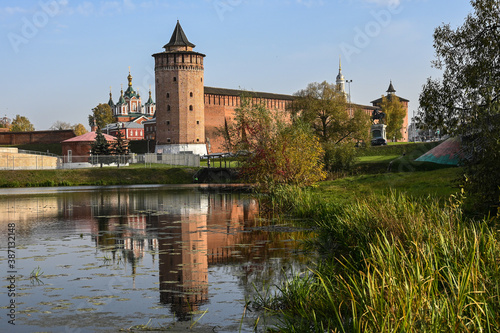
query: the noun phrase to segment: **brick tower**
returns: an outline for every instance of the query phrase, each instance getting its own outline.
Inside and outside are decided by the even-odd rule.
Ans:
[[[192,51],[195,45],[189,42],[178,20],[169,43],[164,46],[164,52],[154,54],[155,62],[156,110],[156,153],[174,153],[191,152],[195,154],[203,155],[207,153],[205,141],[204,100],[204,84],[203,80],[204,74],[203,59],[206,55]]]

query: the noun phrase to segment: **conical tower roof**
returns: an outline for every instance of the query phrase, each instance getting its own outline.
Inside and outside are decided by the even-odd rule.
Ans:
[[[392,81],[391,79],[390,84],[387,91],[386,92],[390,94],[392,94],[396,92],[395,88],[393,86]]]
[[[177,23],[173,33],[169,42],[163,47],[166,49],[176,46],[184,46],[194,48],[196,44],[193,44],[189,41],[184,32],[178,20],[177,19]]]

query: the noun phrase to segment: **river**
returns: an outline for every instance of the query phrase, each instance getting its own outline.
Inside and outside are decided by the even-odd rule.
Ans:
[[[0,269],[4,283],[1,294],[0,332],[115,332],[139,325],[164,328],[171,332],[261,332],[275,323],[276,318],[268,318],[261,312],[251,310],[255,294],[274,290],[274,286],[293,272],[304,269],[311,257],[300,252],[297,240],[304,234],[282,223],[275,225],[260,217],[257,199],[246,194],[189,186],[149,186],[140,186],[33,188],[0,190],[0,224],[2,231],[0,242]]]

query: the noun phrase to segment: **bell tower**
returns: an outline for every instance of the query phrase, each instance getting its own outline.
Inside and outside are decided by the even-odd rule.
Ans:
[[[156,153],[174,153],[191,152],[195,154],[203,155],[207,153],[205,138],[204,103],[204,73],[203,60],[206,55],[193,51],[195,45],[189,42],[178,20],[176,26],[169,42],[164,46],[165,52],[153,54],[155,62],[156,112]]]

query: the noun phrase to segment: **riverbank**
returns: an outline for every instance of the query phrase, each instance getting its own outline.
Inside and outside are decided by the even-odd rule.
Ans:
[[[0,171],[0,187],[6,188],[25,187],[75,186],[94,185],[125,185],[148,184],[189,184],[193,183],[193,176],[196,172],[198,168],[180,168],[176,167],[168,168],[108,168],[75,169],[67,170],[10,170]]]

